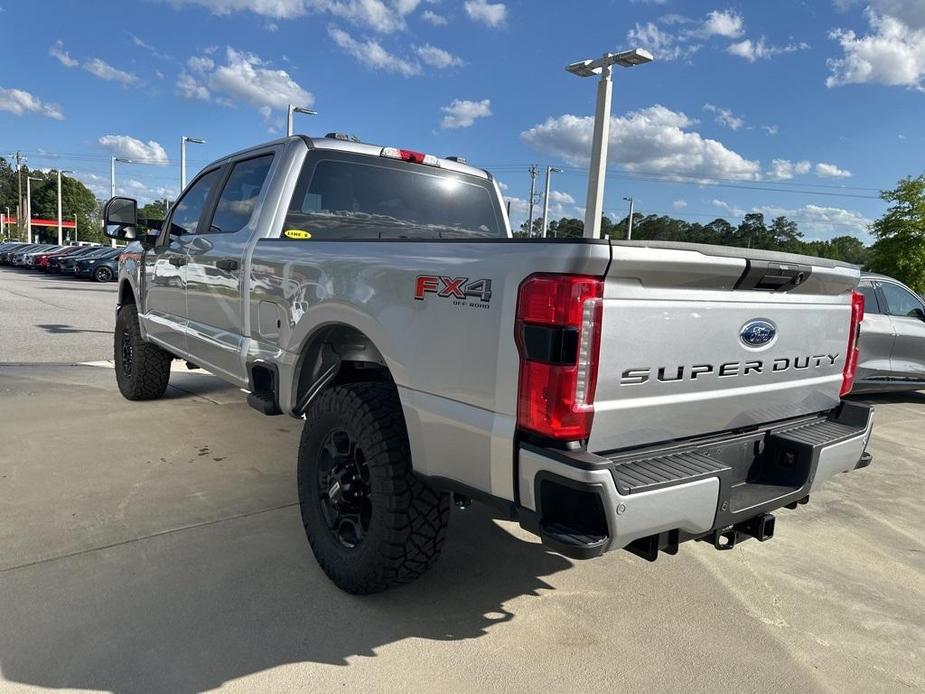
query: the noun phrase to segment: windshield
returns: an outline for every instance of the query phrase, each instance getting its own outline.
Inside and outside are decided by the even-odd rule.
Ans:
[[[327,158],[320,160],[309,157],[304,166],[286,218],[284,230],[308,231],[315,239],[390,238],[496,238],[506,236],[501,214],[491,182],[483,179],[427,166],[357,155],[339,155],[337,159]]]

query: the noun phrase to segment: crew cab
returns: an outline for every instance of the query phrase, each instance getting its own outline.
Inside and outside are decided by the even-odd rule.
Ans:
[[[302,521],[318,562],[337,585],[353,593],[370,593],[417,578],[435,561],[444,543],[452,502],[487,501],[541,537],[545,545],[572,558],[589,558],[620,547],[650,560],[694,539],[728,550],[745,538],[771,539],[778,508],[795,509],[833,475],[868,465],[872,410],[842,398],[852,387],[863,304],[857,267],[823,259],[709,245],[599,239],[513,239],[497,184],[489,173],[456,159],[330,137],[292,136],[233,154],[205,167],[187,186],[162,223],[138,220],[135,200],[114,197],[104,208],[109,236],[138,240],[121,256],[114,352],[118,388],[130,401],[161,397],[169,380],[171,359],[184,359],[249,392],[247,402],[264,414],[305,418],[297,465]]]

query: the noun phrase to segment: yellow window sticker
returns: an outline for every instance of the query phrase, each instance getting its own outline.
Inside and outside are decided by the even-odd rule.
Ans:
[[[284,230],[283,234],[288,238],[299,240],[306,240],[312,238],[312,234],[307,231],[294,229]]]

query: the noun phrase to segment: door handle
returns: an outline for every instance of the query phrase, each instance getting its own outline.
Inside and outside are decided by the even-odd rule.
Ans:
[[[168,263],[176,267],[180,267],[188,263],[188,259],[184,256],[172,256],[168,258]]]
[[[216,261],[216,268],[227,271],[233,271],[239,269],[239,263],[236,259],[228,258],[223,258]]]

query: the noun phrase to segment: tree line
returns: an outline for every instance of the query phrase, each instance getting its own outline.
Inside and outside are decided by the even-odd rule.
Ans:
[[[795,221],[780,215],[767,222],[763,213],[748,213],[737,227],[720,217],[704,225],[668,216],[634,214],[632,236],[633,240],[663,240],[755,248],[795,253],[848,262],[899,279],[920,294],[925,294],[925,174],[901,179],[893,189],[882,191],[880,197],[888,206],[886,212],[869,227],[876,241],[869,247],[856,237],[845,235],[826,240],[806,240]],[[563,237],[580,237],[583,233],[583,220],[564,217],[550,222],[548,236]],[[602,236],[617,239],[626,239],[629,217],[615,222],[605,216],[602,220]],[[528,223],[524,222],[514,236],[540,236],[543,226],[542,218],[533,222],[532,233],[528,233]]]

